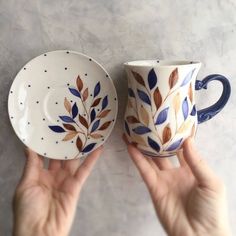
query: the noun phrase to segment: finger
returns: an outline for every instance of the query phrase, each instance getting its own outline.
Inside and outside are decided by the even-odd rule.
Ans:
[[[154,184],[153,183],[157,176],[157,174],[155,170],[150,163],[143,155],[139,150],[132,145],[128,145],[128,151],[130,155],[130,156],[140,173],[140,174],[150,190]]]
[[[42,168],[43,170],[43,157],[40,156],[32,150],[28,148],[25,150],[26,160],[23,173],[22,180],[23,181],[37,181],[39,178],[39,173]]]
[[[177,157],[179,161],[181,167],[182,166],[188,166],[184,158],[183,151],[183,149],[179,150],[177,153]]]
[[[62,168],[62,162],[63,161],[59,160],[50,159],[49,162],[48,166],[48,170],[56,172]]]
[[[80,182],[80,186],[81,188],[89,175],[97,160],[101,154],[103,149],[102,145],[101,147],[98,148],[90,154],[88,156],[76,171],[75,173],[75,177],[78,181],[79,184]]]
[[[166,159],[168,158],[163,158],[155,157],[157,158],[153,158],[153,160],[159,168],[160,170],[164,170],[173,169],[174,167],[170,160]]]
[[[206,187],[211,187],[212,185],[212,183],[215,179],[215,175],[213,171],[211,170],[207,164],[202,158],[197,151],[195,147],[191,138],[190,138],[186,140],[183,146],[183,152],[185,160],[190,168],[193,174],[199,183],[200,184]]]
[[[144,156],[144,158],[148,161],[151,166],[156,172],[160,171],[159,167],[157,165],[154,160],[154,158],[148,156]]]
[[[73,159],[71,160],[65,160],[63,165],[63,169],[67,171],[72,175],[74,175],[80,164],[80,159]]]

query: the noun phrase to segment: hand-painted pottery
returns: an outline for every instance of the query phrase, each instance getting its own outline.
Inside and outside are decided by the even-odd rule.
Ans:
[[[63,50],[45,53],[33,59],[22,68],[17,75],[11,87],[8,102],[8,108],[11,123],[17,135],[25,145],[40,154],[49,158],[62,159],[73,159],[88,154],[96,148],[102,145],[112,131],[117,114],[117,96],[115,88],[108,74],[103,67],[90,57],[76,52]]]
[[[216,74],[210,75],[201,81],[195,79],[201,66],[201,62],[181,61],[157,61],[151,60],[149,61],[137,61],[129,62],[124,64],[128,79],[128,99],[124,125],[125,131],[128,141],[136,145],[144,154],[155,157],[157,156],[161,157],[174,155],[178,149],[180,149],[184,141],[187,137],[195,135],[197,124],[209,120],[221,110],[227,102],[231,91],[229,82],[224,76]],[[195,103],[195,90],[206,89],[209,82],[216,80],[221,82],[223,86],[223,92],[219,100],[213,105],[207,108],[197,111]]]

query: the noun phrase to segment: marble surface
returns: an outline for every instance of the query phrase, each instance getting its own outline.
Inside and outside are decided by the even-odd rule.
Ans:
[[[105,146],[105,151],[94,170],[82,192],[72,230],[71,236],[79,235],[86,236],[100,235],[107,236],[143,236],[166,235],[156,217],[147,191],[139,175],[128,157],[125,146],[121,140],[122,128],[122,119],[125,106],[127,85],[123,70],[122,63],[129,60],[154,58],[165,59],[190,59],[203,61],[203,66],[198,78],[211,73],[221,73],[231,78],[232,94],[230,101],[222,112],[213,119],[199,126],[196,142],[198,147],[216,173],[222,178],[226,185],[228,192],[229,215],[233,233],[236,234],[236,203],[235,199],[236,191],[236,138],[235,134],[236,128],[236,91],[234,78],[236,74],[235,62],[236,58],[236,19],[235,15],[236,7],[236,2],[232,0],[203,1],[187,0],[180,1],[162,0],[122,0],[118,1],[112,0],[50,1],[10,0],[6,1],[0,0],[0,162],[0,235],[6,236],[11,235],[12,227],[11,203],[14,190],[21,174],[24,162],[23,151],[23,146],[14,133],[9,123],[7,111],[7,101],[8,91],[16,73],[30,59],[44,52],[59,49],[71,49],[90,55],[100,62],[107,69],[114,81],[119,97],[119,115],[114,131]],[[207,90],[197,93],[198,107],[204,107],[215,101],[220,94],[221,88],[217,82]]]

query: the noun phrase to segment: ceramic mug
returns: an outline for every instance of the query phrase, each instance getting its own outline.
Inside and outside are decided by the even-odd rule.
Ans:
[[[197,125],[210,119],[218,113],[224,107],[228,100],[230,95],[231,89],[228,79],[221,75],[217,74],[209,75],[201,81],[196,79],[198,73],[201,66],[201,62],[183,61],[164,61],[146,60],[144,61],[138,61],[128,62],[124,64],[128,80],[128,99],[125,116],[124,128],[128,141],[136,145],[144,154],[154,157],[161,157],[174,155],[178,149],[180,149],[185,139],[190,136],[195,136]],[[223,93],[217,102],[213,105],[207,108],[200,110],[196,110],[195,99],[195,90],[206,89],[210,81],[219,80],[223,86]]]

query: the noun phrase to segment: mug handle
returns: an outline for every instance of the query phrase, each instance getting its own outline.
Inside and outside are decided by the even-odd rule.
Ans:
[[[202,88],[207,89],[207,86],[209,82],[216,80],[221,82],[223,86],[223,91],[221,96],[217,102],[209,107],[202,109],[197,112],[198,120],[198,124],[202,123],[212,118],[221,111],[226,104],[230,96],[231,91],[231,87],[228,79],[225,77],[221,75],[217,74],[212,74],[205,77],[201,82],[200,80],[196,80],[195,86],[195,90],[201,90]]]

